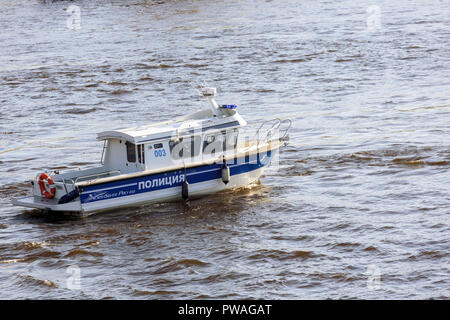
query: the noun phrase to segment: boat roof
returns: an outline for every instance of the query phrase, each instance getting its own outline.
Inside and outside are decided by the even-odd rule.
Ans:
[[[239,119],[232,116],[224,117],[213,117],[213,114],[211,110],[207,109],[190,115],[176,118],[171,120],[138,127],[134,127],[118,130],[104,131],[97,134],[97,140],[117,139],[121,139],[135,144],[139,144],[169,139],[178,136],[178,137],[188,135],[197,134],[195,133],[201,134],[205,131],[210,130],[216,130],[225,128],[230,129],[238,127],[246,124],[240,122]]]

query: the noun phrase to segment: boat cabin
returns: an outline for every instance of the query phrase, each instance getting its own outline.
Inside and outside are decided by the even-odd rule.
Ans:
[[[233,152],[237,144],[239,128],[246,123],[235,111],[234,116],[214,117],[210,109],[193,114],[190,118],[182,117],[169,122],[158,123],[142,127],[131,128],[120,130],[100,132],[96,139],[105,141],[102,163],[110,171],[119,171],[123,174],[141,171],[158,169],[195,162],[201,162],[222,154]],[[225,109],[229,111],[234,109]]]
[[[102,166],[81,171],[74,171],[55,175],[55,178],[74,183],[112,176],[183,166],[192,163],[207,161],[214,158],[234,152],[237,145],[239,129],[248,123],[240,116],[236,109],[236,105],[218,105],[214,99],[216,92],[216,88],[201,88],[201,94],[208,99],[211,108],[188,115],[166,121],[143,126],[118,130],[104,131],[97,134],[97,139],[104,142],[102,157]]]

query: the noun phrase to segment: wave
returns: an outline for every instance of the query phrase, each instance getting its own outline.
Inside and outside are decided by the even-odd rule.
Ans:
[[[251,255],[247,258],[254,260],[266,259],[268,258],[276,260],[280,260],[301,259],[305,260],[305,259],[317,257],[318,256],[311,251],[306,251],[300,250],[288,251],[273,249],[272,250],[268,249],[264,249],[257,251],[257,253]]]

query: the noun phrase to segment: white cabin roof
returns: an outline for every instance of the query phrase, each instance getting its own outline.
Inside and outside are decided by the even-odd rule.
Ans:
[[[139,144],[156,141],[165,140],[178,136],[191,135],[196,133],[200,134],[205,131],[219,129],[227,128],[231,129],[245,125],[247,123],[236,113],[230,116],[214,117],[212,111],[208,109],[193,114],[176,118],[171,120],[138,127],[134,127],[118,130],[104,131],[97,134],[97,140],[116,139],[121,139],[135,144]]]

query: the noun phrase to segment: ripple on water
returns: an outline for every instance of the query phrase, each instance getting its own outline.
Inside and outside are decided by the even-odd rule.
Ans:
[[[261,249],[247,257],[251,260],[259,260],[272,259],[281,261],[288,260],[295,260],[297,259],[302,260],[306,260],[312,258],[316,258],[321,255],[316,254],[311,251],[296,250],[290,251],[280,250],[270,249],[272,250],[266,249]]]
[[[31,287],[36,286],[48,288],[55,288],[57,287],[54,282],[51,281],[46,279],[44,280],[33,277],[35,276],[27,275],[16,275],[16,279],[20,287],[25,288],[29,286]]]
[[[407,260],[416,261],[430,260],[437,261],[449,257],[450,255],[448,252],[434,251],[420,251],[418,254],[414,255],[410,255]]]
[[[95,107],[91,108],[86,108],[88,109],[80,108],[76,108],[61,110],[57,111],[58,113],[65,114],[71,114],[80,115],[87,114],[99,111],[106,110],[103,108],[98,107]]]
[[[208,263],[200,260],[194,259],[176,259],[171,257],[161,262],[156,266],[156,270],[152,271],[152,274],[161,274],[170,273],[178,271],[183,270],[190,267],[204,267],[210,264]]]
[[[60,257],[61,253],[51,250],[46,249],[42,247],[36,247],[32,249],[28,248],[5,250],[3,251],[1,263],[9,264],[12,263],[30,263],[38,260],[55,259]]]
[[[144,297],[148,296],[156,298],[163,298],[170,299],[174,297],[180,293],[179,291],[169,290],[159,290],[151,291],[145,290],[133,289],[132,292],[134,296],[140,297]]]
[[[128,90],[124,90],[118,89],[120,90],[115,90],[109,93],[112,95],[119,95],[130,94],[134,91]]]
[[[70,251],[65,255],[66,258],[70,257],[81,256],[86,256],[99,257],[103,257],[104,255],[103,253],[99,252],[92,251],[81,249],[74,249]]]

